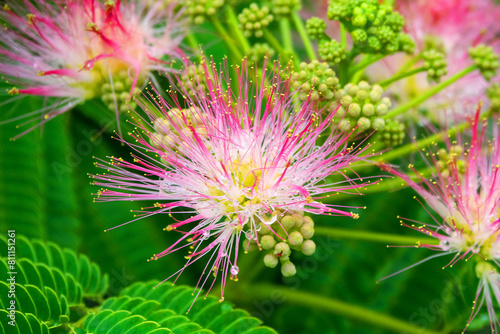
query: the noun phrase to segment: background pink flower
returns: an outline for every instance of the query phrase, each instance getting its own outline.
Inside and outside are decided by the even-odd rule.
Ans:
[[[163,8],[160,3],[147,7],[148,1],[109,1],[103,2],[92,0],[62,1],[38,1],[34,4],[28,0],[21,2],[8,1],[0,15],[6,26],[2,34],[2,42],[0,46],[0,73],[8,78],[8,83],[14,85],[9,94],[25,94],[55,97],[48,106],[36,112],[23,115],[41,114],[41,123],[71,108],[76,104],[95,97],[101,97],[106,83],[112,91],[122,91],[128,94],[128,99],[136,88],[142,86],[153,70],[167,70],[168,66],[165,56],[178,56],[182,54],[178,46],[181,26],[172,12],[172,8]],[[108,101],[117,106],[116,101]]]

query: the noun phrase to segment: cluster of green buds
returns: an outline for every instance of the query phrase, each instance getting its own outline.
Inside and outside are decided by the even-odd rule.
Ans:
[[[397,146],[402,144],[405,137],[405,125],[397,120],[386,120],[384,128],[383,128],[377,132],[386,147],[392,147]]]
[[[325,33],[327,26],[325,21],[317,17],[312,17],[306,21],[306,31],[307,33],[311,38],[319,40],[327,38],[327,36]]]
[[[480,70],[484,78],[489,81],[492,78],[496,76],[497,70],[500,66],[499,56],[495,52],[491,46],[487,46],[483,44],[480,44],[475,47],[471,47],[469,50],[469,56],[473,59],[474,63]]]
[[[273,48],[271,47],[266,43],[255,43],[249,50],[247,54],[247,58],[251,63],[252,64],[256,63],[257,65],[262,66],[265,57],[271,58],[274,54],[275,52]]]
[[[272,11],[274,15],[279,18],[280,17],[289,17],[291,16],[293,11],[296,10],[300,10],[301,5],[301,1],[299,0],[272,0]]]
[[[208,90],[205,78],[206,78],[206,73],[205,68],[203,63],[199,64],[194,63],[187,66],[180,77],[181,82],[180,87],[183,87],[188,95],[190,97],[194,99],[197,96],[201,96],[205,94]]]
[[[450,145],[449,152],[443,148],[439,149],[437,153],[436,168],[440,175],[445,179],[450,176],[450,169],[456,169],[460,175],[465,173],[465,161],[462,159],[460,159],[464,150],[463,146],[456,144]]]
[[[490,100],[491,105],[490,107],[492,112],[496,113],[500,113],[500,83],[494,83],[489,87],[487,88],[486,93],[488,97]]]
[[[327,17],[331,20],[335,20],[340,21],[345,28],[350,32],[355,48],[364,53],[373,53],[392,54],[399,51],[403,51],[412,54],[415,47],[414,41],[407,35],[401,31],[405,23],[404,18],[398,13],[392,10],[391,6],[380,4],[378,0],[337,0],[330,2],[327,13]]]
[[[152,123],[153,127],[152,133],[150,136],[150,143],[152,146],[160,149],[162,146],[169,147],[174,147],[179,144],[172,140],[172,133],[177,133],[177,131],[168,118],[163,117],[159,117]],[[190,108],[184,109],[173,108],[167,112],[172,115],[172,119],[182,119],[184,115],[189,123],[196,127],[198,135],[203,135],[203,121],[201,118],[201,112],[199,108],[191,107]],[[192,133],[189,127],[183,126],[182,130],[186,136],[192,136]],[[178,123],[176,127],[180,127]]]
[[[224,0],[181,0],[180,3],[183,7],[183,14],[188,17],[191,23],[196,24],[202,24],[208,16],[216,14],[217,9],[224,5]]]
[[[257,37],[262,37],[264,33],[263,30],[266,27],[272,22],[274,18],[270,11],[268,7],[264,6],[261,9],[256,3],[252,3],[249,7],[244,9],[238,16],[240,27],[246,37],[256,36]]]
[[[116,110],[116,108],[122,113],[126,112],[131,109],[135,109],[136,103],[134,100],[134,96],[140,93],[140,89],[136,87],[134,90],[132,96],[130,93],[133,82],[133,78],[129,77],[126,71],[120,71],[118,75],[114,76],[112,83],[108,82],[103,84],[101,88],[101,99],[106,106],[111,110]]]
[[[342,60],[346,59],[347,53],[346,48],[341,45],[342,44],[335,40],[323,40],[319,42],[318,49],[318,54],[321,59],[333,65],[340,63]]]
[[[301,252],[305,255],[310,256],[314,254],[316,250],[316,244],[311,239],[314,234],[314,223],[312,218],[308,216],[304,216],[304,212],[288,212],[278,218],[277,222],[272,225],[273,229],[272,232],[269,226],[263,223],[260,224],[261,228],[258,232],[259,237],[258,244],[263,250],[268,251],[263,260],[265,265],[270,268],[274,268],[281,262],[281,272],[284,277],[290,277],[296,274],[296,269],[290,258],[292,251],[297,251]],[[252,241],[247,241],[245,246],[250,250],[258,248],[256,242]]]
[[[293,83],[291,88],[299,92],[298,96],[300,100],[305,101],[310,97],[311,101],[316,101],[320,99],[330,100],[334,98],[336,90],[340,88],[339,80],[336,76],[335,72],[331,69],[327,63],[316,61],[318,60],[314,60],[309,63],[302,62],[299,67],[299,70],[293,73],[291,77]]]
[[[335,118],[339,120],[338,126],[343,131],[351,131],[357,125],[360,132],[372,130],[381,130],[385,128],[386,123],[383,117],[387,114],[392,104],[388,97],[382,97],[383,91],[382,87],[378,85],[371,86],[367,81],[362,81],[357,84],[348,83],[344,88],[336,91],[335,97],[341,104],[338,108]]]
[[[423,59],[424,63],[423,67],[427,70],[427,76],[429,81],[439,82],[442,76],[447,75],[447,65],[444,53],[441,52],[435,49],[425,50],[422,54]]]

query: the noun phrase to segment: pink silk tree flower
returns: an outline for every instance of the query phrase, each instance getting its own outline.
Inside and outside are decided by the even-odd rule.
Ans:
[[[241,67],[236,67],[235,79],[230,80],[226,65],[219,72],[214,65],[203,62],[191,84],[187,85],[180,79],[175,80],[181,87],[169,93],[173,103],[164,98],[153,88],[149,88],[137,104],[149,115],[146,120],[137,120],[133,144],[120,139],[138,153],[133,153],[134,163],[112,157],[109,163],[99,162],[98,166],[108,170],[105,174],[93,176],[96,185],[105,186],[98,194],[101,201],[128,200],[154,200],[154,205],[139,216],[146,217],[156,214],[167,214],[176,218],[180,212],[190,217],[167,225],[166,230],[180,232],[179,240],[160,253],[153,256],[155,260],[183,248],[191,248],[186,265],[167,279],[183,272],[187,267],[203,258],[207,263],[198,285],[202,287],[212,278],[209,284],[211,289],[221,272],[221,300],[227,279],[237,279],[239,272],[238,261],[242,239],[254,240],[260,246],[257,232],[266,227],[276,235],[280,224],[278,217],[304,213],[358,218],[345,207],[321,202],[327,198],[341,192],[354,192],[371,182],[357,178],[349,179],[344,173],[352,163],[359,161],[368,146],[348,144],[349,135],[338,130],[330,131],[334,112],[323,114],[309,101],[299,102],[291,88],[290,72],[279,68],[270,73],[265,70],[249,70],[245,60]],[[183,109],[176,93],[185,97],[187,108]],[[337,176],[334,182],[329,176]]]
[[[164,71],[169,68],[164,56],[179,57],[182,53],[179,48],[181,24],[177,21],[172,12],[172,8],[166,10],[159,2],[151,7],[146,0],[114,1],[80,0],[72,1],[40,1],[34,2],[26,1],[7,1],[0,14],[5,27],[0,45],[0,72],[9,84],[15,85],[9,91],[10,95],[24,94],[50,97],[50,103],[42,109],[17,118],[29,117],[39,114],[41,122],[27,131],[68,110],[87,99],[99,97],[118,113],[121,102],[128,101],[136,90],[144,85],[153,70]],[[110,94],[104,94],[108,89]]]
[[[459,138],[433,153],[425,154],[431,157],[427,164],[436,171],[430,179],[420,175],[421,182],[415,182],[408,176],[385,164],[380,164],[383,169],[401,178],[421,196],[429,207],[437,213],[439,217],[433,218],[436,223],[430,224],[425,223],[408,225],[402,221],[402,225],[409,227],[437,239],[437,244],[418,244],[417,247],[423,247],[441,252],[417,264],[438,256],[454,255],[448,265],[453,265],[463,259],[467,261],[473,258],[476,262],[476,273],[480,281],[472,313],[467,325],[468,326],[485,302],[490,317],[492,330],[496,332],[500,324],[493,305],[495,300],[500,306],[500,276],[497,272],[500,262],[500,143],[498,139],[498,123],[489,128],[486,121],[481,122],[478,108],[475,117],[470,120],[472,125],[472,138],[467,146],[465,138]],[[420,174],[414,169],[415,174]]]
[[[500,41],[498,37],[500,30],[498,23],[500,19],[500,6],[493,0],[397,0],[394,7],[406,20],[405,31],[416,41],[417,47],[416,54],[425,50],[428,45],[444,53],[448,74],[440,79],[443,81],[474,63],[468,55],[469,48],[482,44],[491,45],[496,52],[500,54]],[[455,119],[450,114],[467,117],[472,116],[470,112],[480,100],[487,101],[485,91],[489,84],[484,78],[479,71],[474,71],[422,104],[430,110],[429,117],[443,124],[446,119]],[[427,79],[427,73],[421,73],[402,80],[391,85],[387,90],[398,102],[403,103],[427,90],[431,87]],[[410,59],[407,55],[397,54],[387,58],[383,61],[369,67],[368,74],[373,80],[381,80],[386,79],[397,73]],[[498,76],[491,81],[499,81]]]

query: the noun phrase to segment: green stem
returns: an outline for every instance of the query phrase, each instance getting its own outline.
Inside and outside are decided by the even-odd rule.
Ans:
[[[243,58],[242,55],[238,49],[237,47],[236,49],[235,43],[228,34],[227,32],[222,25],[216,15],[211,15],[210,17],[212,23],[219,34],[223,39],[230,50],[237,59],[239,62]]]
[[[301,38],[304,45],[304,47],[308,56],[310,60],[316,60],[317,58],[315,53],[310,39],[306,31],[301,18],[300,17],[298,13],[295,9],[292,13],[292,18],[294,22],[296,28]]]
[[[422,149],[434,143],[442,141],[445,137],[452,137],[468,128],[471,125],[467,122],[468,123],[463,123],[451,128],[447,131],[443,131],[433,135],[427,137],[420,140],[391,150],[377,157],[381,160],[387,161],[391,161],[400,157],[405,156],[412,153]]]
[[[250,49],[250,44],[248,40],[244,35],[241,30],[235,13],[232,7],[228,5],[224,7],[226,7],[226,11],[228,23],[232,26],[232,31],[234,31],[235,32],[243,47],[245,55]]]
[[[384,116],[385,119],[391,118],[404,113],[414,107],[420,104],[426,100],[433,96],[448,86],[463,77],[477,69],[477,65],[471,65],[439,84],[430,89],[424,93],[419,95],[415,98],[406,103],[395,108],[391,112]]]
[[[366,58],[366,59],[351,67],[351,72],[354,73],[358,72],[362,70],[372,64],[384,58],[386,56],[384,55],[371,55],[371,56]]]
[[[347,49],[347,32],[343,24],[339,22],[340,26],[341,40],[341,45],[346,51]]]
[[[420,52],[420,53],[409,59],[396,73],[397,74],[403,73],[404,72],[411,68],[412,66],[422,59],[422,52]]]
[[[200,57],[200,44],[192,32],[189,32],[185,37],[189,45],[193,50],[198,58]]]
[[[407,72],[401,73],[394,76],[393,77],[383,81],[379,82],[379,85],[383,87],[386,87],[395,82],[402,79],[413,75],[418,73],[426,71],[427,70],[423,67],[421,67],[409,71]]]
[[[438,245],[440,241],[435,238],[411,236],[407,236],[373,232],[341,229],[322,226],[315,226],[315,235],[331,237],[335,239],[344,239],[366,241],[396,245],[414,245],[419,243],[424,244]]]
[[[415,334],[439,334],[438,332],[427,330],[410,324],[394,317],[359,306],[347,303],[343,301],[322,296],[307,292],[294,290],[275,285],[267,284],[258,284],[249,286],[241,285],[242,290],[247,290],[233,295],[233,298],[245,299],[250,302],[255,301],[255,298],[264,298],[268,299],[270,295],[279,295],[287,303],[291,303],[303,306],[307,308],[316,309],[322,311],[326,311],[333,314],[343,316],[382,328],[400,333]]]
[[[282,39],[284,48],[289,54],[293,54],[294,53],[293,44],[290,25],[288,18],[284,17],[279,20],[281,35]]]
[[[268,29],[264,28],[263,31],[265,39],[269,42],[272,47],[283,57],[286,59],[282,59],[286,62],[289,59],[290,55],[281,45],[281,43],[270,33]],[[294,57],[294,65],[298,68],[300,64],[299,61],[298,57]]]

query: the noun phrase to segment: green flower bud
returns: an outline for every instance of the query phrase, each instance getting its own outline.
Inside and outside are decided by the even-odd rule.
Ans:
[[[361,131],[365,131],[369,129],[371,125],[371,124],[370,120],[366,117],[363,117],[359,118],[357,123]]]
[[[288,256],[290,255],[290,248],[288,244],[284,242],[281,242],[277,244],[276,243],[273,254],[277,256],[277,257]]]
[[[318,49],[318,53],[319,57],[325,61],[330,64],[339,64],[342,60],[346,59],[347,51],[340,43],[335,40],[322,40],[319,44]]]
[[[312,224],[303,224],[301,228],[300,227],[300,232],[304,239],[309,239],[313,236],[315,231],[314,229],[314,225]]]
[[[306,21],[306,30],[309,36],[314,39],[318,39],[319,40],[324,38],[325,37],[325,33],[324,33],[327,27],[325,21],[317,17],[312,17],[312,18]]]
[[[274,248],[274,247],[276,243],[274,237],[270,235],[265,235],[261,237],[260,243],[263,249],[268,250]]]
[[[275,268],[277,265],[279,261],[277,257],[271,254],[268,254],[264,256],[264,262],[265,266],[271,268]]]
[[[349,120],[347,119],[342,119],[339,124],[338,126],[341,131],[346,132],[350,131],[352,128],[352,126]]]
[[[246,240],[243,241],[243,246],[244,250],[249,252],[254,251],[258,249],[258,247],[255,241],[246,239]]]
[[[403,142],[405,135],[405,128],[403,124],[396,120],[385,120],[385,127],[381,130],[379,130],[382,140],[387,147],[391,147],[399,145]]]
[[[258,225],[262,228],[257,232],[262,235],[266,235],[272,233],[270,229],[267,224],[261,223]]]
[[[301,232],[296,231],[289,233],[289,241],[292,245],[296,247],[301,245],[304,239],[303,234],[302,236]],[[306,225],[303,225],[301,229],[302,230]]]
[[[242,9],[244,10],[238,15],[238,19],[240,24],[240,28],[243,32],[245,36],[249,37],[254,36],[258,37],[262,37],[263,33],[262,29],[268,26],[274,19],[273,15],[269,14],[269,9],[265,6],[261,8],[255,3],[251,3],[249,8]]]
[[[357,117],[359,116],[361,111],[361,107],[356,103],[352,103],[354,104],[349,105],[348,112],[349,115],[353,117]]]
[[[248,60],[252,63],[257,63],[257,65],[262,66],[266,57],[271,58],[275,53],[275,52],[268,44],[264,43],[255,43],[250,49],[247,54],[247,56]]]
[[[438,82],[442,76],[447,74],[446,63],[443,53],[434,49],[430,49],[432,50],[427,50],[422,53],[424,63],[423,67],[427,68],[428,80],[433,81]]]
[[[296,269],[295,265],[291,262],[289,261],[285,261],[287,262],[282,263],[281,270],[283,276],[286,277],[291,277],[295,275],[296,273]]]
[[[281,222],[282,226],[287,230],[293,227],[296,223],[296,221],[297,217],[295,217],[292,215],[286,215],[282,218]]]
[[[497,70],[500,66],[499,56],[495,52],[491,46],[487,46],[483,44],[480,44],[477,46],[469,49],[469,55],[473,60],[478,67],[482,74],[485,79],[489,81],[489,80],[497,75]]]
[[[381,103],[377,105],[376,110],[377,115],[382,116],[386,115],[388,112],[388,108],[386,104],[382,103]]]
[[[363,106],[363,115],[367,117],[372,116],[374,113],[375,109],[373,105],[368,103]]]
[[[376,130],[382,130],[385,126],[385,122],[383,118],[375,118],[372,122],[372,128]]]
[[[314,222],[312,218],[309,216],[305,216],[304,215],[303,220],[305,224],[310,224],[314,226]]]
[[[297,95],[300,100],[304,101],[309,98],[313,101],[320,101],[331,100],[334,96],[334,91],[339,88],[339,82],[335,75],[334,71],[330,69],[328,63],[322,63],[314,59],[311,63],[306,63],[304,62],[300,64],[300,71],[292,74],[293,85],[292,86],[295,90],[300,89]]]
[[[316,249],[316,244],[311,240],[305,240],[302,244],[301,249],[302,253],[308,256],[310,256],[314,254]]]
[[[489,87],[487,88],[486,92],[487,96],[490,100],[491,107],[491,111],[495,113],[499,113],[500,111],[500,83],[494,83]]]

